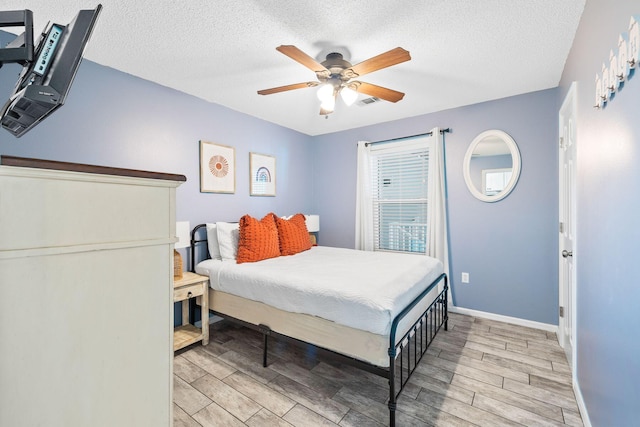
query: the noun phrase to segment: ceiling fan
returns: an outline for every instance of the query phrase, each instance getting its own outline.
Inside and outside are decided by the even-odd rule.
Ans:
[[[354,79],[366,74],[404,62],[411,59],[409,52],[400,47],[391,50],[354,65],[344,59],[342,53],[330,53],[326,56],[326,60],[320,63],[293,45],[281,45],[275,49],[315,72],[318,81],[306,82],[260,90],[256,93],[263,95],[267,95],[297,89],[320,86],[318,93],[321,103],[320,115],[327,115],[333,112],[335,105],[335,101],[339,93],[347,105],[351,105],[357,97],[358,92],[394,103],[404,98],[404,93]]]

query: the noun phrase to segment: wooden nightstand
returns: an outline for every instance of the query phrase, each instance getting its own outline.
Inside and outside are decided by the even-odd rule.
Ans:
[[[208,308],[208,277],[199,275],[191,272],[184,272],[182,279],[174,280],[174,302],[182,301],[182,325],[174,329],[174,351],[185,347],[201,340],[203,345],[208,344],[209,335]],[[189,299],[198,296],[202,296],[201,317],[203,326],[199,328],[189,323],[189,310],[188,305]]]

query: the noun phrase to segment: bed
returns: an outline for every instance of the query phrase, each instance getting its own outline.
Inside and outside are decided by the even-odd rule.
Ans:
[[[408,379],[440,328],[447,329],[447,278],[439,260],[421,255],[358,251],[349,249],[316,246],[297,254],[238,264],[234,259],[216,256],[212,225],[202,224],[193,228],[191,243],[192,271],[210,277],[209,307],[212,312],[221,317],[257,330],[263,334],[263,366],[267,366],[268,336],[275,336],[295,343],[315,346],[319,352],[389,379],[389,397],[390,425],[395,426],[396,401]],[[220,240],[220,248],[224,250],[224,242]]]

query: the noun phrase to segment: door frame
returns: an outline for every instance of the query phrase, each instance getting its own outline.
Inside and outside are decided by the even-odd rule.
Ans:
[[[570,193],[574,195],[571,201],[571,224],[573,224],[572,239],[573,246],[571,250],[575,252],[577,245],[577,207],[576,198],[577,190],[576,169],[578,152],[577,118],[577,83],[573,81],[559,110],[558,117],[558,154],[559,204],[558,208],[559,218],[562,216],[564,188],[565,183],[563,170],[564,164],[564,158],[561,143],[564,125],[567,121],[572,120],[576,129],[574,159],[573,176],[570,182],[574,183]],[[568,298],[572,308],[569,312],[571,316],[570,323],[571,331],[570,335],[573,339],[570,363],[573,376],[575,381],[577,336],[576,332],[577,308],[576,302],[577,276],[577,265],[578,261],[576,257],[572,257],[573,269],[571,278],[573,285]],[[559,244],[558,249],[559,307],[565,305],[564,294],[566,286],[562,269],[563,236],[559,228],[558,239]],[[566,322],[565,318],[559,316],[558,339],[561,346],[565,349],[565,332]]]

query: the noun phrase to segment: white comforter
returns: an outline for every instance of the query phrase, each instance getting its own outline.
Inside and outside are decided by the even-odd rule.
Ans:
[[[196,272],[210,277],[210,286],[214,289],[261,302],[283,310],[317,316],[351,327],[383,335],[388,335],[393,318],[443,272],[442,263],[437,259],[421,255],[372,252],[318,246],[296,255],[279,257],[258,262],[238,264],[233,261],[207,260],[196,265]]]

